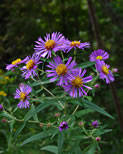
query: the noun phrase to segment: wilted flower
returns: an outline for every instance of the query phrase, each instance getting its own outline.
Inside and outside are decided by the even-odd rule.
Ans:
[[[103,60],[108,59],[109,58],[109,54],[103,50],[101,49],[97,49],[99,50],[95,50],[95,51],[91,53],[90,57],[90,61]]]
[[[22,60],[19,58],[13,61],[12,62],[12,63],[6,66],[7,71],[8,70],[12,70],[16,67],[19,67],[17,66],[25,61],[23,60]]]
[[[43,62],[40,61],[40,57],[35,54],[33,54],[32,57],[27,56],[25,59],[25,64],[27,65],[21,68],[21,69],[23,73],[22,76],[26,78],[24,79],[27,79],[31,76],[37,76],[37,73],[34,71],[37,69],[37,65]]]
[[[67,80],[68,73],[70,73],[74,67],[75,65],[76,67],[76,62],[74,61],[72,61],[72,57],[69,57],[69,58],[66,64],[64,64],[59,56],[55,56],[57,57],[54,57],[53,61],[49,63],[50,64],[46,66],[50,68],[53,70],[47,70],[45,71],[50,73],[46,76],[49,77],[54,77],[49,80],[52,81],[56,81],[54,80],[59,79],[57,83],[57,85],[61,85],[60,86],[64,84],[66,85],[69,83],[67,82],[68,78]]]
[[[96,137],[96,141],[100,141],[102,139],[100,137]]]
[[[63,50],[65,45],[65,41],[66,41],[64,37],[61,33],[53,32],[50,37],[50,34],[46,34],[45,38],[44,36],[45,41],[40,37],[39,37],[37,42],[36,40],[37,45],[35,45],[35,48],[34,48],[37,55],[39,55],[41,57],[45,57],[47,54],[47,58],[51,57],[51,55],[52,51],[57,52],[59,50]]]
[[[105,64],[105,62],[103,61],[97,60],[96,63],[96,68],[99,73],[101,79],[106,79],[106,82],[107,84],[114,81],[114,78],[112,73],[109,69],[110,65]]]
[[[17,87],[16,92],[14,95],[16,96],[13,98],[18,99],[20,99],[20,101],[18,105],[16,106],[19,108],[27,108],[31,105],[30,104],[28,100],[31,98],[28,96],[31,92],[32,90],[32,88],[28,85],[21,84],[19,87],[19,90]]]
[[[79,41],[72,41],[66,40],[66,42],[65,42],[67,46],[66,45],[65,51],[68,53],[71,49],[75,48],[74,49],[78,48],[84,50],[85,48],[89,48],[90,47],[90,43],[86,42],[82,43]]]
[[[0,104],[0,111],[3,111],[3,106],[4,105]]]
[[[85,76],[86,70],[83,70],[83,73],[81,68],[78,68],[76,69],[69,74],[68,79],[69,80],[68,85],[63,86],[65,91],[68,92],[71,97],[78,97],[76,96],[80,97],[84,95],[87,95],[87,92],[82,88],[84,87],[90,90],[92,89],[92,88],[84,84],[89,82],[92,81],[92,76],[84,77],[83,79],[84,74]]]
[[[63,121],[64,122],[61,122],[59,127],[59,131],[62,131],[68,129],[68,125],[67,122]]]
[[[96,128],[96,126],[97,128],[99,124],[97,120],[92,122],[92,126]]]

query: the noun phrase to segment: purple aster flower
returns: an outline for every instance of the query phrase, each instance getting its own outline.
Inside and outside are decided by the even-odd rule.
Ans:
[[[90,61],[96,61],[97,59],[102,60],[108,59],[109,58],[109,54],[103,50],[101,49],[97,49],[99,50],[95,50],[95,51],[91,53],[90,57]]]
[[[105,62],[103,61],[97,60],[96,63],[96,68],[99,73],[101,79],[104,79],[102,80],[106,79],[106,83],[109,84],[109,83],[114,81],[114,78],[112,73],[111,70],[109,70],[110,65],[105,64]]]
[[[9,70],[14,70],[15,67],[18,67],[19,64],[24,63],[24,60],[22,60],[19,58],[13,61],[12,62],[12,63],[6,66],[6,69]]]
[[[29,85],[20,84],[19,89],[17,87],[16,92],[14,95],[15,95],[14,98],[16,99],[20,99],[20,101],[17,106],[19,108],[28,108],[30,105],[29,101],[30,97],[31,96],[27,96],[31,93],[32,89]]]
[[[75,48],[74,49],[78,48],[84,50],[85,48],[89,48],[90,47],[90,43],[86,42],[82,43],[79,41],[72,41],[66,40],[65,45],[66,43],[65,51],[68,53],[71,49]]]
[[[97,120],[92,122],[92,126],[96,128],[96,126],[97,128],[99,124]]]
[[[59,131],[62,131],[68,129],[68,125],[67,122],[63,121],[64,122],[61,122],[59,127]]]
[[[3,106],[4,105],[0,104],[0,111],[3,111]]]
[[[76,62],[73,60],[72,62],[72,57],[69,57],[69,58],[66,64],[64,64],[59,56],[55,56],[57,57],[54,57],[53,61],[49,63],[50,64],[46,66],[50,68],[53,70],[47,70],[45,71],[50,73],[46,76],[49,77],[54,77],[50,79],[50,81],[54,81],[58,78],[59,79],[57,83],[57,85],[58,85],[62,86],[63,84],[67,85],[68,84],[67,80],[68,82],[67,76],[69,75],[67,74],[71,72],[74,67],[75,65],[76,67]]]
[[[34,71],[37,69],[37,65],[43,62],[40,61],[40,57],[35,54],[33,54],[32,57],[28,56],[25,58],[25,62],[26,66],[23,66],[21,69],[23,73],[22,76],[26,78],[24,79],[28,79],[30,76],[37,76],[37,73]]]
[[[46,34],[45,38],[44,36],[45,41],[40,37],[39,37],[37,42],[36,40],[37,45],[35,45],[35,48],[34,48],[36,52],[37,55],[40,55],[40,57],[45,57],[47,54],[47,58],[51,57],[51,55],[52,51],[57,52],[59,50],[63,50],[65,45],[65,41],[66,41],[64,37],[61,33],[53,32],[50,37],[50,34]]]
[[[83,73],[81,68],[76,68],[78,69],[74,69],[76,70],[71,72],[73,73],[69,74],[68,79],[69,80],[68,85],[63,86],[64,90],[69,93],[70,96],[73,97],[78,97],[76,96],[80,97],[84,95],[87,95],[87,92],[82,88],[86,88],[90,90],[92,89],[92,88],[84,84],[84,83],[88,83],[88,82],[92,81],[92,76],[84,77],[83,79],[84,74],[85,76],[86,70],[83,70]]]

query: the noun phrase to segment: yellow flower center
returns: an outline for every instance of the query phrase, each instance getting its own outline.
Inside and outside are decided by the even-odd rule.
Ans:
[[[20,98],[23,102],[26,98],[26,94],[24,92],[20,92]]]
[[[73,41],[69,44],[74,47],[76,47],[74,46],[80,45],[80,41]]]
[[[35,63],[32,59],[28,61],[26,65],[27,70],[29,70],[33,68],[35,64]]]
[[[56,68],[56,73],[60,76],[61,75],[65,75],[67,72],[67,68],[65,64],[59,64]]]
[[[104,64],[102,67],[102,72],[107,75],[108,73],[109,75],[109,70]]]
[[[81,87],[83,85],[83,81],[82,78],[81,78],[78,76],[76,76],[75,79],[72,80],[72,85],[75,87]]]
[[[15,65],[21,62],[21,59],[20,58],[13,61],[12,62],[13,65]]]
[[[50,50],[54,48],[56,44],[54,40],[49,40],[45,42],[45,48],[48,50]]]
[[[4,91],[0,91],[0,96],[7,96],[7,95]]]
[[[101,56],[97,56],[96,59],[102,60],[104,58]]]

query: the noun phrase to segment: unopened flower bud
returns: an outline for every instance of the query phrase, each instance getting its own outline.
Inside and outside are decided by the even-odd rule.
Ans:
[[[60,117],[60,113],[55,113],[55,117],[59,118]]]
[[[43,123],[41,123],[38,125],[42,128],[43,127]]]
[[[92,122],[92,126],[96,128],[96,126],[97,128],[99,124],[97,120]]]
[[[21,82],[19,85],[20,88],[24,86],[23,82],[22,84]]]
[[[3,106],[4,105],[0,104],[0,111],[3,111]]]
[[[80,121],[78,124],[79,126],[83,126],[84,123]]]
[[[98,89],[99,87],[100,89],[100,85],[99,84],[95,84],[94,87]]]
[[[5,119],[4,117],[2,120],[3,123],[6,123],[7,121],[6,117]]]
[[[118,71],[118,69],[117,68],[113,68],[112,71],[112,73],[117,73]]]
[[[50,128],[51,127],[51,123],[48,123],[47,126],[47,128]]]
[[[100,141],[102,139],[100,137],[96,137],[96,141]]]

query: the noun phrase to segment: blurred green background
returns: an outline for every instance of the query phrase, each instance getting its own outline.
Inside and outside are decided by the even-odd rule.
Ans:
[[[80,40],[83,42],[91,42],[91,49],[87,50],[86,56],[86,60],[89,60],[89,54],[94,50],[98,49],[97,41],[96,40],[88,11],[88,5],[86,0],[22,0],[13,0],[15,1],[7,0],[0,0],[0,68],[4,70],[6,65],[17,58],[23,58],[28,55],[31,55],[34,51],[34,45],[39,36],[43,37],[46,33],[59,32],[64,33],[65,37],[71,40]],[[119,77],[116,76],[115,86],[117,90],[117,94],[120,100],[121,110],[123,109],[123,100],[122,96],[123,90],[122,91],[123,83],[123,62],[122,64],[123,56],[123,0],[93,0],[93,3],[96,14],[97,19],[100,29],[101,38],[105,46],[105,49],[109,52],[110,56],[108,63],[110,63],[112,67],[118,68],[119,72],[118,71]],[[122,154],[123,146],[123,140],[113,100],[109,86],[105,86],[103,81],[101,84],[102,89],[98,91],[94,99],[95,103],[106,109],[106,110],[115,117],[115,120],[107,119],[110,127],[113,128],[113,132],[109,133],[105,138],[105,140],[110,143],[105,145],[104,153]],[[106,119],[102,119],[103,122]],[[96,115],[93,117],[97,118]]]

